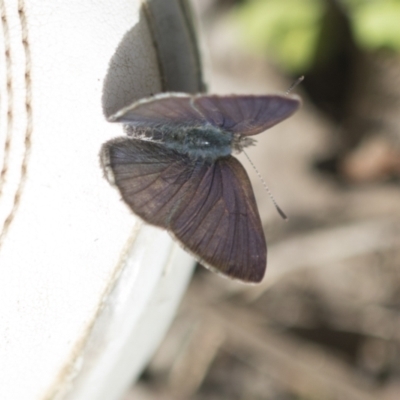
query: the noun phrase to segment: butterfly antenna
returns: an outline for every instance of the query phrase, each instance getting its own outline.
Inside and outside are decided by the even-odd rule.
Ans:
[[[284,93],[287,95],[296,87],[304,80],[304,75],[300,76],[296,81],[294,81],[287,91]]]
[[[284,220],[288,220],[288,217],[278,205],[271,192],[265,181],[246,152],[242,150],[248,160],[258,176],[272,201],[276,209],[279,214]]]

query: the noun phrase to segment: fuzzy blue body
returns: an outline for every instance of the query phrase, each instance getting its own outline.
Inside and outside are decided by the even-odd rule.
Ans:
[[[167,148],[188,156],[193,159],[205,159],[210,161],[214,161],[219,158],[229,156],[232,152],[233,134],[210,125],[202,126],[181,126],[172,128],[166,125],[161,125],[156,128],[138,127],[134,127],[127,125],[125,128],[127,134],[132,137],[143,140],[153,141],[162,144]]]

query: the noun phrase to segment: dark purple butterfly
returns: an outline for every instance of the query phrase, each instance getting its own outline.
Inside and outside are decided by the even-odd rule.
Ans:
[[[117,186],[124,200],[134,212],[146,222],[166,229],[206,267],[233,278],[248,282],[261,282],[266,268],[266,242],[252,187],[247,174],[240,162],[230,155],[255,142],[250,136],[260,133],[292,115],[300,107],[300,99],[294,96],[280,95],[253,96],[247,95],[220,96],[199,94],[166,93],[141,100],[123,109],[111,117],[109,121],[124,123],[127,136],[111,140],[103,145],[101,151],[101,162],[108,180]]]

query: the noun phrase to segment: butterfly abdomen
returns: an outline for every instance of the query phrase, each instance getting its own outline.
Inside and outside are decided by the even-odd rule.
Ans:
[[[161,126],[156,128],[140,127],[134,127],[127,125],[125,131],[130,137],[142,140],[147,140],[159,143],[163,145],[167,148],[186,155],[195,160],[202,159],[213,161],[221,157],[225,157],[231,154],[232,148],[233,134],[210,125],[204,126],[186,126],[169,128],[171,127]]]

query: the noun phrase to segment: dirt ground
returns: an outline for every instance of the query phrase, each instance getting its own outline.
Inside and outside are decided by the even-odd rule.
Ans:
[[[280,218],[257,176],[245,158],[239,157],[252,179],[268,243],[268,266],[264,281],[258,285],[246,285],[231,281],[198,267],[166,338],[126,400],[178,399],[209,400],[230,399],[317,400],[396,400],[400,398],[400,177],[400,60],[394,73],[380,74],[374,80],[348,86],[349,107],[347,115],[376,117],[380,122],[379,128],[369,129],[369,136],[359,138],[347,147],[342,144],[355,132],[361,136],[356,118],[344,118],[340,123],[319,108],[300,85],[294,91],[303,98],[303,107],[295,116],[257,137],[258,144],[247,152],[268,184],[279,204],[289,216],[287,223]],[[237,45],[232,28],[217,20],[202,22],[207,82],[211,93],[235,93],[262,94],[286,90],[292,82],[267,61],[249,54]],[[391,98],[371,92],[375,86],[383,92],[386,76]],[[334,169],[320,168],[332,159],[339,159]],[[370,75],[378,74],[373,68],[383,67],[379,60],[373,60]],[[390,124],[392,136],[382,133]]]

